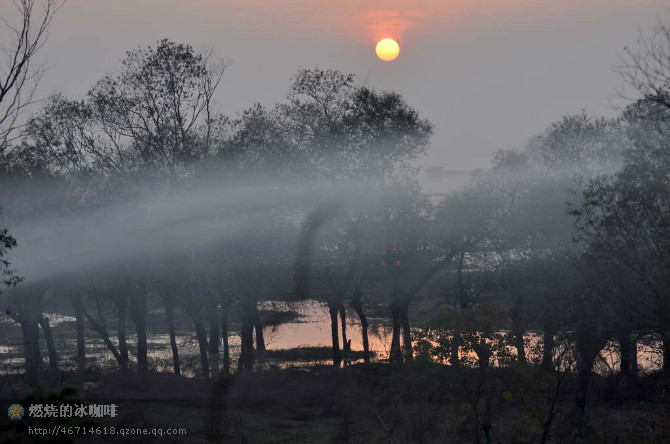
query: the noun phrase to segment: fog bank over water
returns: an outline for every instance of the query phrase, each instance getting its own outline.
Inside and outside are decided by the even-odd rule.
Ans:
[[[130,201],[60,215],[36,216],[23,220],[16,220],[10,227],[20,244],[11,253],[12,263],[28,283],[56,277],[79,275],[121,265],[129,261],[158,259],[199,250],[222,248],[240,242],[256,243],[265,239],[282,238],[283,248],[295,249],[296,235],[304,221],[305,215],[318,208],[344,208],[349,210],[380,205],[393,200],[393,187],[383,194],[360,187],[341,185],[329,186],[321,182],[298,183],[289,185],[279,180],[259,179],[251,181],[229,181],[211,180],[205,184],[174,192],[158,191],[152,188],[146,188]],[[43,188],[38,194],[50,192]]]

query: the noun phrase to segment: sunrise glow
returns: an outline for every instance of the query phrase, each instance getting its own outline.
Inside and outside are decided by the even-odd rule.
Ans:
[[[377,57],[383,61],[393,61],[398,57],[400,50],[399,44],[394,39],[390,38],[384,38],[378,42],[375,49]]]

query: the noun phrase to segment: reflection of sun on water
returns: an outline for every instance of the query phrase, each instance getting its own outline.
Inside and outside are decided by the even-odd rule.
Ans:
[[[290,309],[296,310],[302,316],[298,321],[284,324],[274,327],[266,327],[265,332],[267,348],[276,350],[300,347],[330,347],[332,343],[330,319],[327,309],[323,303],[315,301],[306,301],[299,305],[281,307],[276,304],[273,308]],[[390,341],[390,326],[384,325],[375,318],[369,317],[370,324],[368,333],[369,337],[370,350],[377,353],[375,358],[382,359],[387,358]],[[347,337],[351,342],[352,350],[363,350],[361,323],[348,318],[347,325]],[[342,346],[342,339],[340,335],[340,346]]]
[[[267,350],[279,350],[300,347],[329,347],[331,343],[330,319],[327,309],[322,302],[306,301],[299,304],[282,303],[260,304],[260,309],[285,311],[294,310],[300,314],[299,319],[264,328]],[[180,331],[176,338],[182,366],[182,375],[192,377],[200,373],[200,356],[197,340],[191,331]],[[173,366],[169,335],[165,333],[148,334],[149,357],[150,365],[158,371],[170,373]],[[373,360],[388,359],[391,340],[391,328],[388,320],[370,317],[369,336],[370,350],[374,352]],[[117,369],[117,361],[99,336],[93,333],[86,337],[87,366],[100,369]],[[76,371],[75,353],[77,340],[68,335],[74,328],[74,318],[63,316],[63,325],[56,336],[57,346],[65,358],[60,361],[61,369],[68,371]],[[652,339],[638,342],[638,364],[641,372],[658,371],[662,365],[662,357],[657,354],[661,344]],[[0,375],[19,374],[23,371],[23,353],[19,345],[0,345],[0,361],[5,365],[0,370]],[[594,369],[597,374],[605,375],[618,371],[620,358],[617,344],[611,340],[601,352]],[[361,324],[352,316],[348,316],[347,336],[351,341],[352,351],[363,350]],[[231,367],[233,371],[237,368],[237,360],[240,348],[240,339],[238,331],[229,331]],[[541,349],[542,337],[539,332],[526,332],[527,353],[530,358]],[[331,363],[327,361],[301,361],[269,362],[279,368]],[[210,367],[220,369],[222,356],[210,356]],[[13,323],[0,320],[0,338],[4,328],[19,328]],[[126,338],[132,347],[136,342],[136,335],[130,333]],[[517,351],[508,345],[509,355],[514,356]],[[55,314],[46,314],[52,320],[61,319]],[[473,353],[460,355],[475,358]],[[259,362],[259,368],[268,368],[263,363]],[[116,336],[116,331],[110,330],[110,336]],[[131,352],[131,362],[135,360]],[[508,332],[500,331],[503,336]],[[501,363],[491,362],[495,366]]]

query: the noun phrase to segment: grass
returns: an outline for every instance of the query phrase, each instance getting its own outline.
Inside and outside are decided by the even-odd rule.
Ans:
[[[537,443],[541,434],[541,421],[546,415],[546,387],[543,381],[550,376],[535,368],[490,368],[483,385],[479,384],[480,370],[416,362],[411,365],[396,366],[385,364],[354,365],[339,369],[331,366],[263,371],[208,379],[177,377],[167,374],[153,374],[145,377],[105,373],[89,374],[87,379],[98,382],[82,389],[84,397],[91,402],[115,400],[119,407],[120,417],[103,423],[120,427],[167,428],[186,428],[189,435],[170,440],[166,438],[146,441],[126,440],[121,442],[207,442],[269,444],[292,443],[473,443],[473,404],[479,390],[483,391],[476,414],[481,418],[485,398],[491,403],[490,420],[496,442]],[[670,431],[670,421],[667,415],[670,399],[666,381],[657,374],[642,377],[634,389],[623,387],[616,378],[594,376],[589,401],[590,436],[584,443],[621,442],[661,443]],[[575,377],[568,375],[563,386],[565,390],[559,400],[560,412],[552,429],[551,442],[572,442]],[[118,442],[104,437],[86,442]],[[308,349],[307,353],[324,353]]]

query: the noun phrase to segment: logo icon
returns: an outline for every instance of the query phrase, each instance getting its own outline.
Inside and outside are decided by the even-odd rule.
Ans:
[[[18,404],[12,404],[8,409],[8,415],[11,420],[20,420],[24,415],[24,409],[21,405],[17,403]]]

